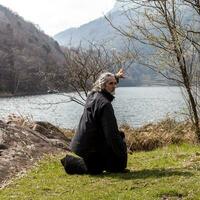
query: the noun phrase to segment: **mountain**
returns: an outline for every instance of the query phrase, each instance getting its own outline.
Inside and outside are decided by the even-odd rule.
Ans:
[[[102,44],[109,49],[116,49],[122,52],[126,47],[127,42],[124,37],[109,24],[108,20],[104,17],[99,18],[81,26],[77,28],[71,28],[61,32],[55,35],[53,39],[57,40],[60,45],[66,46],[77,47],[81,44],[83,47],[87,48],[90,42],[100,44]],[[128,72],[128,77],[121,84],[121,86],[143,86],[158,85],[175,84],[165,79],[159,74],[143,66],[139,65],[133,64],[131,68],[129,68]],[[105,15],[112,21],[112,23],[117,27],[125,27],[129,25],[129,22],[127,18],[123,13],[125,12],[123,10],[127,5],[117,2],[111,11]],[[148,48],[144,47],[145,52],[150,50]],[[140,44],[134,43],[138,46]]]
[[[75,47],[79,46],[80,42],[83,46],[87,46],[88,45],[88,41],[102,44],[106,44],[109,47],[115,48],[119,48],[123,43],[121,40],[119,33],[112,28],[109,24],[109,22],[104,18],[106,17],[101,17],[81,26],[77,28],[71,28],[59,33],[54,36],[54,39],[57,40],[60,45],[67,46],[71,46]],[[116,5],[107,15],[110,19],[111,18],[113,23],[118,26],[122,24],[127,24],[128,22],[125,16],[123,14],[122,16],[122,11],[117,9]]]
[[[122,48],[124,44],[124,37],[110,25],[108,20],[104,17],[99,18],[81,26],[77,28],[70,28],[63,31],[55,35],[54,38],[61,45],[66,46],[70,46],[70,45],[74,47],[78,46],[81,42],[82,45],[87,47],[88,43],[88,41],[91,42],[103,44],[111,48]],[[121,27],[125,28],[126,26],[130,26],[129,20],[127,18],[124,14],[124,9],[133,8],[138,6],[134,4],[131,5],[120,2],[116,2],[114,6],[105,16],[111,20],[113,24],[117,27]]]
[[[5,7],[0,5],[0,76],[0,95],[12,95],[35,94],[45,93],[49,90],[64,89],[64,82],[62,82],[62,75],[64,71],[64,57],[60,52],[60,48],[58,43],[52,38],[46,35],[33,24],[24,20],[24,19]]]

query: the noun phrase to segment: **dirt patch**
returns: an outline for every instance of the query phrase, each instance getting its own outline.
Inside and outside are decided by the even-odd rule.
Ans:
[[[68,139],[60,129],[47,122],[31,122],[23,118],[14,116],[7,121],[0,121],[0,188],[3,188],[8,182],[8,181],[19,173],[30,167],[45,154],[53,153],[57,153],[68,150],[70,139]]]

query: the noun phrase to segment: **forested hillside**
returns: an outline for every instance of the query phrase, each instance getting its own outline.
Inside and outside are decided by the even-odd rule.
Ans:
[[[63,56],[60,52],[60,48],[57,42],[48,36],[35,25],[31,23],[26,21],[21,17],[17,14],[4,7],[0,5],[0,95],[13,95],[34,94],[45,93],[49,90],[54,90],[56,89],[63,90],[66,86],[63,79],[63,74],[65,66],[63,61],[65,61]]]

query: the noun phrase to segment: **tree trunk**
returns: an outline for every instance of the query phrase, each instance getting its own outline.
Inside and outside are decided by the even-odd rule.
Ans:
[[[186,86],[186,89],[190,100],[191,106],[193,113],[194,121],[195,131],[198,137],[198,141],[200,142],[200,134],[199,119],[198,114],[196,106],[197,106],[196,104],[190,88]]]

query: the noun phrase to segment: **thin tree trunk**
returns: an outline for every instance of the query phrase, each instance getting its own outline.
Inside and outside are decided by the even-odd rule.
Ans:
[[[199,121],[198,114],[196,106],[197,106],[196,104],[190,88],[188,87],[186,87],[187,92],[189,97],[192,109],[194,118],[195,131],[198,137],[198,141],[200,142],[200,132]]]

